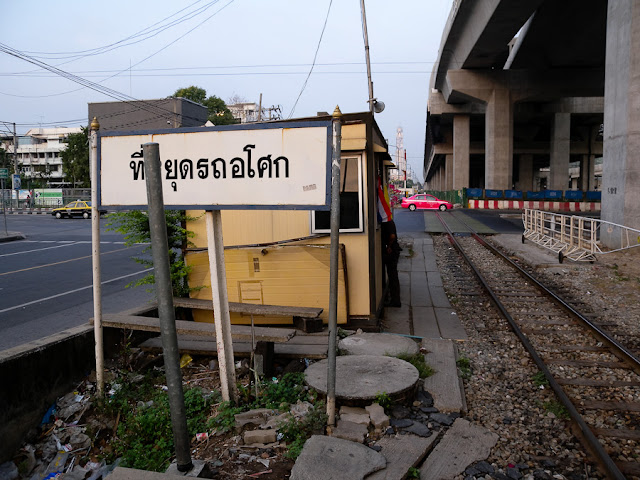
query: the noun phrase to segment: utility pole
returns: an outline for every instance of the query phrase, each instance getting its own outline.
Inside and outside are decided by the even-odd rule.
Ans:
[[[365,5],[364,0],[361,0],[361,13],[362,17],[363,33],[365,45],[365,53],[367,69],[368,84],[369,98],[368,100],[370,113],[373,114],[374,112],[374,106],[373,85],[371,75],[370,59],[366,18]]]
[[[17,156],[17,144],[16,125],[14,121],[13,126],[13,144],[14,150],[13,148],[14,170],[14,174],[19,174]],[[16,209],[18,208],[19,204],[19,192],[20,191],[16,190]]]
[[[258,116],[257,121],[260,122],[261,122],[262,118],[262,93],[260,93],[259,101]]]

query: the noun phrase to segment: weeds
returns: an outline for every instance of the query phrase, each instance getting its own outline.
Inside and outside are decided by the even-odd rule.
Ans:
[[[418,370],[420,378],[426,378],[433,375],[435,371],[431,366],[427,365],[423,354],[419,353],[413,354],[406,354],[401,354],[395,356],[402,360],[406,361],[410,363]]]
[[[539,388],[540,387],[546,387],[550,384],[549,383],[545,375],[542,371],[538,371],[532,378],[532,380],[535,386]]]
[[[545,402],[543,404],[543,408],[554,415],[558,418],[563,419],[569,419],[569,413],[565,406],[556,400]]]
[[[287,442],[288,448],[286,457],[295,460],[301,452],[306,440],[316,433],[323,432],[325,426],[328,418],[325,412],[325,406],[323,402],[320,402],[310,409],[307,415],[298,420],[293,418],[279,425],[278,431],[283,435],[283,440]]]
[[[377,403],[386,410],[390,409],[392,407],[393,403],[392,399],[391,398],[387,393],[388,392],[380,392],[376,394],[375,398],[375,402]]]
[[[117,428],[117,437],[113,443],[113,454],[123,459],[123,466],[152,471],[165,471],[173,454],[174,447],[168,396],[166,392],[155,390],[146,403],[141,401],[138,389],[135,396],[139,401],[135,407],[129,406],[125,415],[120,415],[120,422]],[[188,435],[192,436],[206,428],[206,421],[211,405],[212,399],[206,399],[200,389],[189,389],[184,392],[185,411]]]
[[[471,379],[472,373],[472,369],[470,359],[464,356],[462,356],[455,362],[460,372],[461,377],[465,380]]]
[[[420,470],[414,467],[410,467],[407,473],[406,479],[419,479],[420,477]]]

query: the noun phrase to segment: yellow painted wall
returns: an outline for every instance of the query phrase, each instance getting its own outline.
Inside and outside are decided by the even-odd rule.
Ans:
[[[322,319],[327,324],[329,308],[329,277],[330,247],[326,245],[320,246],[299,245],[259,248],[225,249],[225,259],[228,297],[230,302],[323,308]],[[208,252],[190,252],[187,256],[187,263],[193,268],[189,278],[190,285],[201,285],[206,287],[192,294],[192,298],[211,299],[211,288]],[[342,248],[339,259],[338,302],[338,323],[346,323],[348,317],[347,296],[344,277]],[[273,316],[255,316],[254,321],[258,324],[280,324],[293,322],[290,317]],[[200,310],[193,313],[196,321],[213,322],[213,312]],[[231,321],[236,324],[250,323],[250,317],[231,312]]]
[[[369,221],[366,201],[377,201],[375,192],[368,193],[366,179],[369,172],[369,161],[364,150],[366,145],[366,127],[363,123],[342,126],[342,143],[343,157],[349,157],[351,153],[355,155],[362,155],[362,184],[364,204],[363,211],[363,233],[340,233],[340,241],[345,247],[346,254],[348,294],[348,306],[349,316],[368,316],[374,313],[370,311],[369,278],[377,272],[369,272],[369,255],[373,253],[376,257],[376,271],[381,272],[379,232],[376,236],[375,252],[370,251],[367,234],[368,228],[376,228],[376,219]],[[222,215],[224,246],[252,245],[306,237],[311,235],[311,219],[309,211],[301,210],[223,210]],[[207,247],[205,219],[202,211],[188,211],[189,215],[199,218],[188,223],[187,228],[196,234],[191,240],[196,247],[203,248]],[[306,244],[330,244],[329,235],[298,242]],[[376,282],[376,304],[378,304],[382,294],[380,282]]]

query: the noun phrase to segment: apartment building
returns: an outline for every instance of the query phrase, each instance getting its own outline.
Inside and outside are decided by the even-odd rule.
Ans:
[[[45,181],[48,187],[60,187],[66,185],[62,164],[61,152],[67,148],[66,138],[71,134],[81,132],[81,128],[54,127],[56,128],[32,128],[26,134],[17,136],[17,148],[16,153],[18,167],[24,178]],[[14,153],[13,136],[3,137],[3,148],[10,153]]]

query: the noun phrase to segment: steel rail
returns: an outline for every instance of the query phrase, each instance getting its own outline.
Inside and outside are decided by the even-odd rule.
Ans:
[[[556,380],[525,334],[521,330],[493,290],[461,246],[448,226],[439,213],[435,214],[446,231],[450,242],[458,251],[473,271],[494,304],[508,323],[527,351],[538,368],[542,371],[558,399],[568,411],[569,415],[579,430],[579,435],[586,444],[585,446],[597,457],[598,462],[609,478],[619,480],[625,480],[626,478],[605,450],[603,446],[595,436],[562,387]],[[473,230],[465,224],[472,234],[476,235]]]

